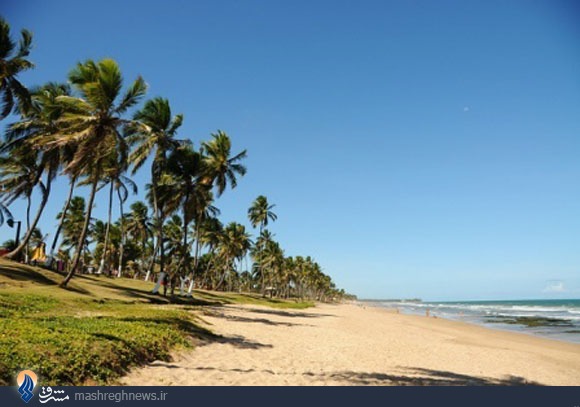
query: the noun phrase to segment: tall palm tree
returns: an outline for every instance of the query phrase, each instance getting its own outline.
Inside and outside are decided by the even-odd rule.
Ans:
[[[119,203],[120,216],[119,221],[119,226],[121,235],[121,239],[119,249],[119,263],[117,277],[121,277],[123,269],[123,262],[124,250],[126,242],[125,223],[124,204],[127,200],[130,192],[137,195],[138,191],[137,184],[129,178],[118,173],[113,182],[116,190]]]
[[[254,228],[259,225],[259,230],[260,234],[255,249],[254,257],[261,258],[260,253],[259,252],[265,248],[263,232],[265,232],[264,228],[268,225],[269,220],[275,221],[277,219],[277,215],[271,210],[275,207],[274,203],[270,205],[265,195],[259,195],[254,201],[248,210],[248,217],[251,223]],[[262,292],[265,287],[265,273],[261,270],[261,266],[259,263],[252,267],[256,273],[260,275]],[[270,241],[271,239],[265,239]]]
[[[29,95],[27,89],[18,81],[18,74],[35,66],[26,58],[29,54],[32,43],[32,34],[26,29],[21,30],[21,37],[16,51],[16,43],[11,39],[10,32],[10,25],[0,16],[0,96],[1,100],[0,105],[0,120],[6,118],[14,108],[16,99],[24,106],[29,104]]]
[[[128,109],[136,105],[146,92],[146,84],[142,78],[136,79],[122,96],[121,91],[123,82],[121,73],[117,63],[111,59],[105,59],[98,62],[90,60],[79,64],[69,73],[69,80],[81,97],[59,96],[59,101],[66,108],[61,121],[62,133],[43,144],[46,149],[59,148],[70,146],[75,148],[72,160],[65,168],[66,173],[73,176],[84,175],[90,184],[90,194],[84,226],[79,237],[77,246],[80,248],[86,237],[97,189],[105,174],[107,162],[115,157],[122,156],[129,149],[121,133],[121,128],[132,123],[123,117]],[[74,257],[70,271],[60,285],[65,287],[78,269],[81,253],[78,249]]]
[[[24,146],[25,148],[38,149],[42,139],[59,133],[61,129],[60,120],[64,112],[63,106],[58,101],[59,96],[71,96],[71,88],[66,84],[50,82],[43,86],[35,88],[30,91],[31,97],[31,102],[28,108],[20,108],[22,119],[9,126],[6,133],[6,142],[2,150],[6,151]],[[69,147],[60,149],[40,150],[42,157],[41,161],[48,172],[53,171],[66,164],[72,159],[73,151]],[[53,259],[56,246],[62,227],[62,221],[58,227],[53,239],[49,257]],[[64,208],[65,213],[70,204],[77,178],[71,178],[69,192]]]
[[[148,213],[148,207],[143,201],[137,201],[130,205],[130,212],[127,217],[125,228],[126,232],[135,240],[139,241],[141,246],[141,258],[144,262],[146,250],[148,245],[147,243],[152,233],[150,219]],[[148,280],[149,274],[146,275],[146,280]],[[144,269],[144,263],[141,264]],[[148,271],[150,274],[150,269]]]
[[[20,106],[21,120],[9,126],[6,133],[6,142],[0,151],[13,155],[17,150],[33,151],[38,153],[38,178],[45,172],[46,178],[44,183],[40,182],[43,197],[33,226],[29,227],[29,233],[33,230],[41,215],[48,200],[52,183],[67,155],[69,149],[61,149],[55,148],[46,150],[38,148],[45,139],[56,136],[60,130],[59,120],[62,118],[64,111],[57,101],[60,96],[70,96],[70,89],[67,85],[56,83],[49,83],[31,91],[31,103],[26,107]],[[27,244],[31,234],[27,233],[21,244],[7,256],[14,258]]]
[[[247,156],[246,149],[232,157],[231,154],[231,141],[225,132],[218,130],[218,132],[212,135],[212,140],[202,143],[202,152],[204,155],[204,168],[205,174],[203,178],[202,183],[206,185],[214,184],[216,188],[218,197],[222,195],[228,184],[234,189],[237,185],[237,176],[244,176],[247,170],[245,166],[239,162]]]
[[[175,138],[177,132],[183,121],[183,115],[172,116],[169,100],[157,97],[146,102],[143,108],[134,115],[135,125],[128,127],[128,141],[134,148],[129,157],[129,161],[133,166],[133,174],[142,166],[149,157],[153,155],[153,162],[151,168],[151,186],[150,190],[155,220],[157,240],[148,272],[152,269],[155,259],[156,251],[160,250],[160,272],[159,283],[164,277],[163,227],[164,213],[163,202],[159,202],[158,195],[158,185],[167,166],[168,154],[185,142]]]
[[[15,258],[24,248],[28,256],[28,242],[36,225],[39,216],[35,217],[34,226],[31,227],[30,216],[32,198],[32,194],[36,186],[40,187],[43,198],[40,209],[42,210],[48,196],[44,185],[40,177],[41,172],[37,160],[38,155],[35,151],[22,147],[12,150],[9,156],[0,157],[0,189],[3,193],[2,197],[3,203],[8,207],[17,199],[22,198],[26,199],[26,232],[25,237],[21,240],[16,248],[6,255],[8,258]]]
[[[219,283],[214,289],[219,289],[228,276],[228,274],[235,271],[235,260],[241,261],[251,246],[251,241],[250,236],[246,231],[244,226],[235,222],[231,222],[225,227],[220,239],[220,243],[218,247],[218,255],[223,263],[222,277]]]
[[[62,235],[63,233],[62,247],[70,249],[72,248],[82,252],[88,252],[89,236],[92,234],[93,226],[92,218],[84,240],[78,248],[78,236],[80,236],[84,227],[87,210],[86,209],[86,203],[84,197],[75,196],[72,199],[68,209],[66,212],[61,212],[57,214],[57,219],[62,219]]]
[[[128,156],[121,151],[120,154],[111,155],[110,159],[105,170],[105,178],[104,183],[109,185],[108,217],[107,224],[107,229],[104,248],[99,266],[98,273],[102,273],[104,269],[109,247],[109,239],[112,220],[113,193],[116,189],[120,204],[121,223],[120,226],[123,227],[123,203],[128,197],[128,185],[136,195],[138,186],[130,179],[122,174],[128,169]],[[120,254],[122,257],[123,247],[123,241],[121,238]]]
[[[199,230],[199,239],[200,243],[208,247],[208,260],[204,274],[205,274],[207,280],[210,274],[210,270],[216,259],[215,253],[221,241],[221,236],[222,236],[224,227],[220,220],[215,217],[210,217],[201,223]],[[212,287],[212,284],[207,284],[207,287]]]
[[[267,226],[269,220],[275,221],[277,219],[277,215],[271,210],[276,206],[273,204],[269,204],[267,199],[264,195],[259,195],[254,201],[251,206],[248,210],[248,216],[251,223],[254,228],[259,225],[260,227],[260,235],[262,232],[263,228]]]
[[[195,190],[198,185],[197,180],[201,173],[202,163],[201,155],[190,145],[186,145],[174,150],[169,157],[167,169],[174,183],[170,189],[170,195],[166,201],[172,213],[180,208],[182,212],[184,229],[183,238],[183,246],[188,247],[188,235],[189,223],[194,217],[196,197],[200,192]],[[181,266],[189,267],[186,261],[186,253],[183,253],[183,257],[181,262]]]
[[[206,221],[215,219],[220,214],[220,210],[212,204],[213,202],[213,195],[210,189],[202,184],[197,184],[196,187],[193,201],[191,206],[195,218],[194,229],[194,236],[195,244],[193,262],[193,273],[198,273],[199,257],[199,253],[202,245],[201,230]],[[194,277],[192,273],[190,285],[188,289],[188,295],[191,295],[194,284]]]
[[[266,275],[267,271],[265,267],[264,252],[266,248],[273,242],[273,236],[271,232],[266,229],[261,232],[259,236],[256,240],[254,245],[251,251],[251,255],[253,262],[253,266],[252,266],[254,277],[255,279],[260,281],[260,287],[263,294],[266,286]]]

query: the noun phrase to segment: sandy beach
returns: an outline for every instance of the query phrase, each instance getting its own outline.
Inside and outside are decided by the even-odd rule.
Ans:
[[[130,372],[120,383],[128,385],[404,385],[510,385],[530,384],[553,385],[580,385],[580,345],[535,337],[530,335],[501,331],[455,321],[400,314],[386,310],[354,304],[321,305],[305,310],[280,310],[255,306],[229,306],[209,308],[200,316],[211,331],[221,336],[219,340],[200,341],[195,349],[175,354],[172,362],[156,362]]]

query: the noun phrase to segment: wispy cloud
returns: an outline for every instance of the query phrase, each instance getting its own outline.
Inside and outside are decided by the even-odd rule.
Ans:
[[[567,291],[565,287],[564,282],[560,280],[549,280],[551,281],[547,281],[545,288],[543,290],[544,293],[563,293]]]

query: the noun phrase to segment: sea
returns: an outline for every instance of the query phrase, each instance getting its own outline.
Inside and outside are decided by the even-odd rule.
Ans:
[[[526,300],[504,301],[467,301],[445,302],[424,302],[416,300],[373,300],[369,302],[373,305],[392,309],[396,308],[402,313],[424,315],[429,311],[429,315],[454,320],[469,322],[497,329],[521,332],[534,335],[572,342],[580,343],[580,299]]]

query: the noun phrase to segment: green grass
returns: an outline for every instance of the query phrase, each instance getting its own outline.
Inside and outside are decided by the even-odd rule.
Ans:
[[[43,385],[112,384],[131,367],[155,360],[169,360],[172,350],[191,347],[196,336],[211,337],[211,333],[198,325],[198,311],[205,305],[246,304],[262,305],[278,308],[302,309],[315,305],[311,303],[264,298],[258,295],[201,291],[194,292],[195,300],[178,297],[171,299],[149,293],[154,284],[136,280],[89,276],[76,276],[65,290],[57,285],[64,277],[52,271],[21,265],[0,258],[0,385],[13,385],[17,371],[31,369],[37,373]]]

